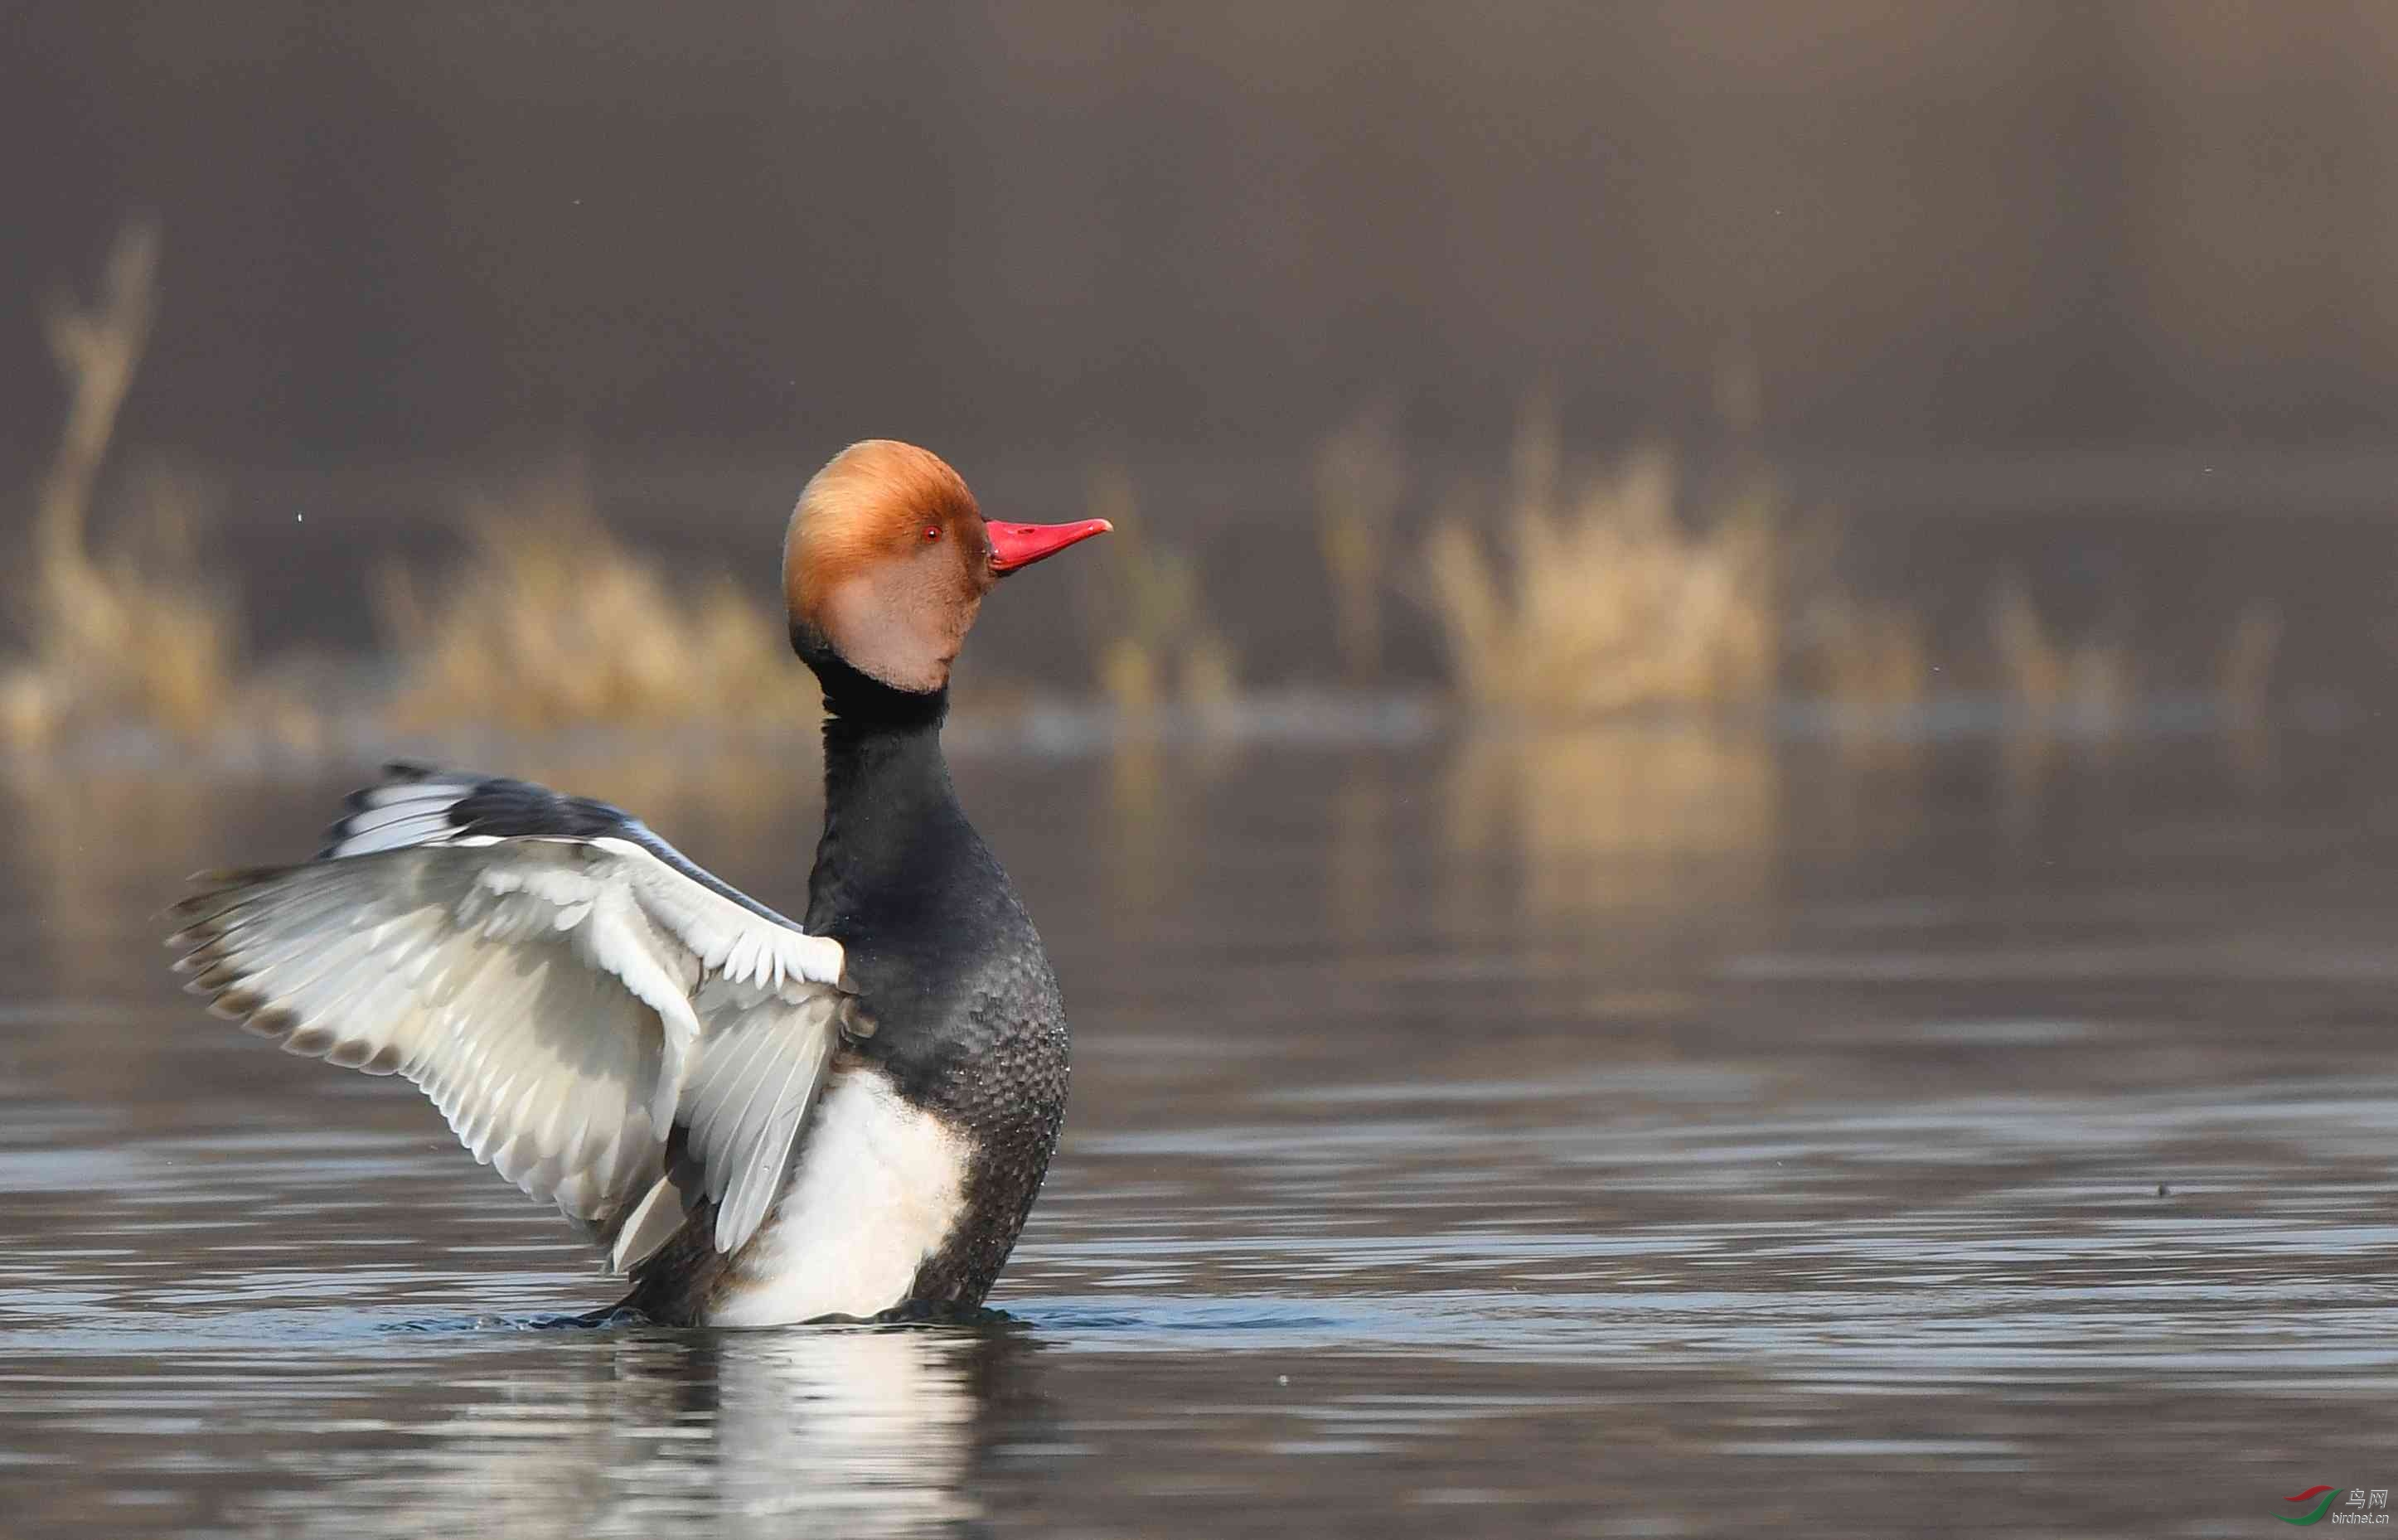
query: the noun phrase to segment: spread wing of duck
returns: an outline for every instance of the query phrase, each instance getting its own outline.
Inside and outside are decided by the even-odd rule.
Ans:
[[[208,873],[176,911],[178,966],[216,1010],[295,1053],[411,1081],[426,1092],[467,1149],[532,1197],[555,1204],[625,1270],[660,1245],[703,1200],[713,1203],[717,1250],[737,1250],[761,1223],[849,1012],[839,942],[814,935],[716,880],[618,809],[520,782],[397,764],[381,784],[357,793],[320,856],[303,865]]]

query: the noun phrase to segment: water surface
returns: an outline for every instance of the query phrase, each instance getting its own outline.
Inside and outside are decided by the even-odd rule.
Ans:
[[[2012,747],[1984,737],[1851,752],[1833,743],[1664,727],[1462,737],[1398,732],[1122,746],[991,737],[960,758],[961,788],[1047,935],[1073,1011],[1078,1061],[1066,1143],[985,1327],[709,1332],[532,1328],[613,1294],[560,1225],[467,1159],[411,1089],[274,1053],[174,992],[154,919],[194,867],[304,855],[357,766],[276,777],[20,767],[0,1060],[0,1529],[13,1534],[1573,1534],[2259,1533],[2309,1486],[2398,1487],[2398,1059],[2389,1024],[2398,972],[2398,813],[2372,744],[2346,737]],[[649,753],[586,744],[523,750],[493,763],[631,803],[694,856],[772,901],[798,901],[815,809],[805,750]]]

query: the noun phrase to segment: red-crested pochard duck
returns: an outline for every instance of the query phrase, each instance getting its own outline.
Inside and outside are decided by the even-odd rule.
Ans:
[[[1058,983],[1018,896],[958,804],[939,741],[951,665],[985,596],[1001,577],[1109,528],[1103,520],[1048,525],[988,522],[958,473],[922,448],[879,439],[845,449],[809,482],[788,521],[783,566],[792,643],[823,685],[826,812],[802,922],[795,923],[721,883],[619,809],[519,781],[402,764],[354,797],[317,858],[302,865],[211,873],[177,910],[179,966],[215,1009],[296,1053],[411,1081],[425,1091],[467,1149],[530,1196],[553,1204],[634,1281],[622,1307],[663,1323],[744,1326],[978,1307],[1014,1246],[1056,1147],[1067,1095],[1070,1039]]]

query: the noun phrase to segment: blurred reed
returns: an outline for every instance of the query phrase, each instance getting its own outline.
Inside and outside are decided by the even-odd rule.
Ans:
[[[2254,728],[2267,722],[2267,705],[2283,632],[2283,618],[2278,607],[2263,600],[2252,600],[2240,611],[2219,657],[2215,684],[2216,700],[2227,723],[2236,728]]]
[[[1812,611],[1813,631],[1808,650],[1820,693],[1832,701],[1885,714],[1918,709],[1929,696],[1934,668],[1924,618],[1901,605],[1834,594],[1821,601]]]
[[[1314,459],[1314,484],[1319,542],[1331,591],[1337,647],[1345,675],[1354,682],[1368,682],[1380,675],[1382,643],[1381,601],[1385,578],[1383,554],[1407,482],[1405,453],[1386,407],[1365,411],[1323,441]]]
[[[1428,533],[1419,573],[1388,570],[1410,473],[1392,412],[1369,408],[1324,439],[1313,465],[1315,519],[1341,672],[1353,685],[1381,680],[1393,579],[1421,593],[1446,644],[1456,692],[1473,706],[1569,722],[1642,707],[1758,708],[1774,697],[1785,671],[1870,729],[1921,710],[1938,671],[1926,616],[1902,603],[1848,592],[1761,464],[1689,482],[1667,451],[1645,449],[1569,485],[1556,414],[1537,399],[1520,413],[1504,486],[1456,493]],[[400,683],[365,709],[402,732],[475,724],[510,729],[756,723],[775,729],[811,716],[806,675],[790,661],[779,618],[724,577],[683,583],[604,527],[583,468],[568,463],[464,508],[464,557],[436,573],[387,568],[378,581],[377,615]],[[120,516],[103,544],[92,537],[102,471],[157,308],[158,231],[137,222],[118,234],[92,301],[55,300],[46,315],[47,342],[69,398],[57,452],[38,487],[18,596],[24,652],[0,667],[0,743],[40,744],[70,726],[121,720],[154,724],[188,739],[223,728],[288,743],[322,742],[328,719],[301,659],[245,677],[237,668],[245,618],[238,594],[206,572],[207,485],[193,474],[155,468],[125,480]],[[1126,714],[1228,702],[1238,689],[1233,651],[1207,600],[1196,558],[1148,534],[1128,474],[1100,466],[1087,477],[1089,512],[1118,526],[1080,588],[1101,690]],[[2128,642],[2105,629],[2069,638],[2045,619],[2018,575],[1993,586],[1986,620],[1991,680],[2014,734],[2113,736],[2128,725],[2141,681]],[[2239,613],[2214,663],[2212,699],[2228,725],[2262,730],[2283,631],[2279,611],[2255,602]],[[1734,360],[1718,383],[1733,428],[1756,416],[1754,366]]]
[[[2278,756],[2270,705],[2283,628],[2281,608],[2268,601],[2252,599],[2243,607],[2219,655],[2214,688],[2228,761],[2243,785],[2253,790],[2263,790],[2275,779]]]
[[[502,493],[470,500],[463,522],[469,550],[461,566],[434,579],[397,566],[380,574],[377,609],[388,645],[404,668],[403,683],[387,709],[394,725],[419,730],[465,721],[531,731],[592,723],[640,727],[707,721],[779,727],[812,710],[781,627],[768,611],[721,576],[696,586],[679,585],[616,538],[600,520],[583,467],[568,462]]]
[[[1474,705],[1577,718],[1652,704],[1727,706],[1759,703],[1774,690],[1781,644],[1779,498],[1763,478],[1746,478],[1717,493],[1686,522],[1677,508],[1677,466],[1664,450],[1644,450],[1567,494],[1562,486],[1560,440],[1554,412],[1535,407],[1519,422],[1510,489],[1495,516],[1462,498],[1432,529],[1425,558],[1432,606],[1447,642],[1459,690]],[[1500,529],[1496,553],[1478,530],[1495,521]]]
[[[155,224],[137,222],[121,230],[108,256],[97,299],[87,307],[67,297],[53,301],[45,317],[48,345],[68,390],[68,410],[56,453],[38,488],[32,529],[34,547],[21,603],[31,656],[0,672],[0,733],[20,745],[46,741],[70,722],[113,713],[135,716],[195,736],[224,714],[233,698],[241,611],[230,588],[205,578],[199,550],[203,496],[191,480],[158,472],[141,481],[136,513],[103,554],[94,555],[90,532],[95,493],[124,399],[136,376],[156,310],[159,236]]]
[[[2068,639],[2043,619],[2019,574],[2008,573],[1996,584],[1989,605],[1989,627],[2001,692],[2011,709],[2028,721],[2021,724],[2045,728],[2066,723],[2106,736],[2125,726],[2137,694],[2137,673],[2129,647],[2122,639],[2097,633]]]
[[[1104,465],[1089,471],[1086,480],[1086,515],[1111,520],[1116,531],[1102,545],[1105,576],[1084,589],[1086,623],[1097,649],[1099,686],[1120,710],[1143,715],[1172,699],[1201,707],[1219,705],[1233,697],[1237,688],[1233,652],[1206,612],[1195,560],[1150,538],[1138,514],[1138,497],[1130,477],[1119,467]]]

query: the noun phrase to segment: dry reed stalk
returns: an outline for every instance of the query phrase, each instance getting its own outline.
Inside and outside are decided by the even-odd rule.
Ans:
[[[2216,695],[2227,720],[2236,724],[2258,723],[2265,721],[2270,682],[2283,632],[2283,620],[2279,608],[2266,601],[2252,601],[2241,610],[2220,658],[2216,680]]]
[[[52,302],[46,316],[47,339],[70,397],[58,450],[35,494],[30,615],[34,657],[0,682],[0,726],[20,742],[49,736],[70,716],[125,709],[184,734],[195,734],[220,717],[231,694],[240,616],[228,593],[199,579],[199,510],[189,484],[155,477],[146,489],[147,518],[130,527],[106,561],[92,555],[88,528],[96,489],[125,398],[138,371],[157,306],[158,229],[139,222],[121,230],[105,263],[100,294],[89,308],[65,298]]]
[[[1933,665],[1923,618],[1897,605],[1833,596],[1817,602],[1811,615],[1812,653],[1825,697],[1841,704],[1890,713],[1919,708],[1929,696]]]
[[[1155,545],[1142,534],[1136,493],[1128,475],[1116,466],[1098,466],[1088,473],[1086,516],[1109,520],[1117,532],[1106,541],[1105,589],[1086,589],[1085,622],[1096,640],[1101,690],[1123,710],[1137,714],[1150,712],[1171,697],[1204,707],[1228,702],[1237,691],[1233,655],[1219,629],[1206,617],[1196,563],[1183,553]]]
[[[1317,453],[1314,468],[1318,536],[1333,597],[1336,643],[1346,673],[1354,682],[1369,681],[1380,671],[1381,646],[1381,601],[1384,580],[1383,555],[1388,534],[1406,485],[1405,457],[1386,410],[1369,410],[1327,439]]]
[[[2096,635],[2070,642],[2052,629],[2039,613],[2018,574],[2010,573],[2001,579],[1990,604],[1991,628],[2002,692],[2034,726],[2044,730],[2063,716],[2076,717],[2082,726],[2107,734],[2118,732],[2127,720],[2137,692],[2136,671],[2128,650],[2122,642]]]
[[[1569,504],[1561,494],[1561,456],[1553,419],[1529,412],[1516,439],[1513,487],[1497,558],[1490,555],[1463,505],[1436,521],[1426,547],[1432,604],[1447,638],[1460,691],[1478,705],[1565,715],[1590,715],[1651,704],[1721,706],[1758,701],[1773,690],[1780,638],[1778,500],[1770,486],[1755,480],[1714,500],[1691,529],[1676,515],[1676,466],[1666,453],[1649,449],[1584,484]]]
[[[2281,608],[2269,601],[2252,600],[2242,609],[2218,660],[2214,686],[2228,760],[2243,786],[2259,792],[2274,780],[2278,758],[2272,727],[2270,694],[2283,633]]]
[[[1990,602],[1990,626],[2003,692],[2014,701],[2039,716],[2052,715],[2064,702],[2069,669],[2063,646],[2053,638],[2018,574],[2009,573],[2000,583]]]
[[[615,538],[600,520],[583,471],[572,466],[533,480],[508,494],[470,501],[465,519],[470,552],[462,569],[432,585],[401,568],[384,573],[377,606],[391,647],[404,661],[408,680],[390,709],[401,726],[422,728],[471,721],[541,730],[588,723],[625,725],[745,721],[771,726],[800,720],[807,699],[781,630],[766,609],[722,578],[694,590],[678,585]]]

